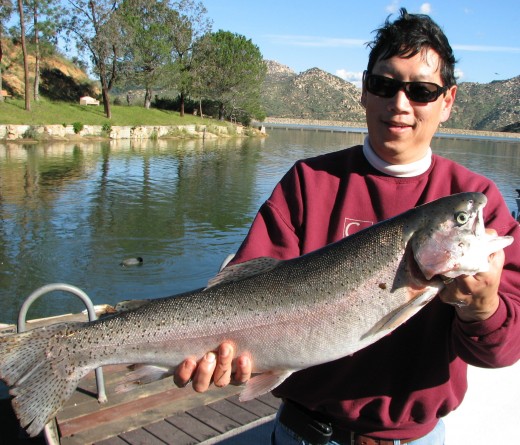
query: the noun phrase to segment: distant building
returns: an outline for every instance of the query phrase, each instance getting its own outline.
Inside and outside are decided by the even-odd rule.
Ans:
[[[80,105],[99,105],[100,103],[100,101],[93,98],[89,96],[84,96],[80,98]]]

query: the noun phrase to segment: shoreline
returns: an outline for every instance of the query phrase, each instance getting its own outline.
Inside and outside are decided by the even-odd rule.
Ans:
[[[252,127],[247,127],[229,123],[224,125],[210,124],[198,124],[176,125],[167,126],[163,125],[121,126],[82,125],[81,128],[75,128],[74,124],[70,125],[0,125],[0,143],[13,142],[32,143],[64,141],[105,140],[121,140],[125,139],[132,140],[157,139],[213,139],[220,138],[266,136],[262,131]]]
[[[351,128],[361,128],[366,129],[366,122],[360,122],[336,121],[327,120],[305,119],[279,118],[273,117],[267,117],[264,122],[257,124],[269,126],[269,124],[278,125],[287,125],[315,127],[328,127]],[[502,132],[483,130],[475,130],[455,129],[440,126],[436,134],[448,134],[470,136],[494,138],[520,139],[520,133]]]

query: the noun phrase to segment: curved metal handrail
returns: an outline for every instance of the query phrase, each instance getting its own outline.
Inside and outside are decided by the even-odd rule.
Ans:
[[[86,306],[89,320],[92,321],[97,319],[93,303],[86,293],[77,287],[63,283],[54,283],[43,286],[39,288],[29,295],[23,303],[19,311],[17,328],[19,332],[24,332],[26,329],[26,315],[31,304],[38,298],[47,293],[54,291],[63,291],[71,293],[81,299]],[[95,369],[97,392],[98,402],[103,403],[107,401],[103,373],[101,367]]]

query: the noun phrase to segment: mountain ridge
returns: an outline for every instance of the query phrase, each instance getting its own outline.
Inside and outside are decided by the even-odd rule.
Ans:
[[[359,101],[361,93],[361,89],[339,77],[315,67],[299,73],[295,72],[287,66],[271,60],[266,60],[267,74],[262,90],[262,100],[267,116],[276,118],[345,121],[364,124],[365,120],[364,110]],[[450,119],[442,126],[446,128],[473,130],[520,132],[520,75],[510,79],[498,80],[484,84],[469,82],[462,82],[458,84],[457,96]]]

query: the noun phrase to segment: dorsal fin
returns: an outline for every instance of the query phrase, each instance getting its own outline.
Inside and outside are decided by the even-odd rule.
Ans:
[[[246,262],[228,266],[221,271],[213,278],[209,280],[208,285],[205,289],[221,284],[237,281],[270,271],[276,267],[282,260],[275,259],[270,257],[261,257]]]

